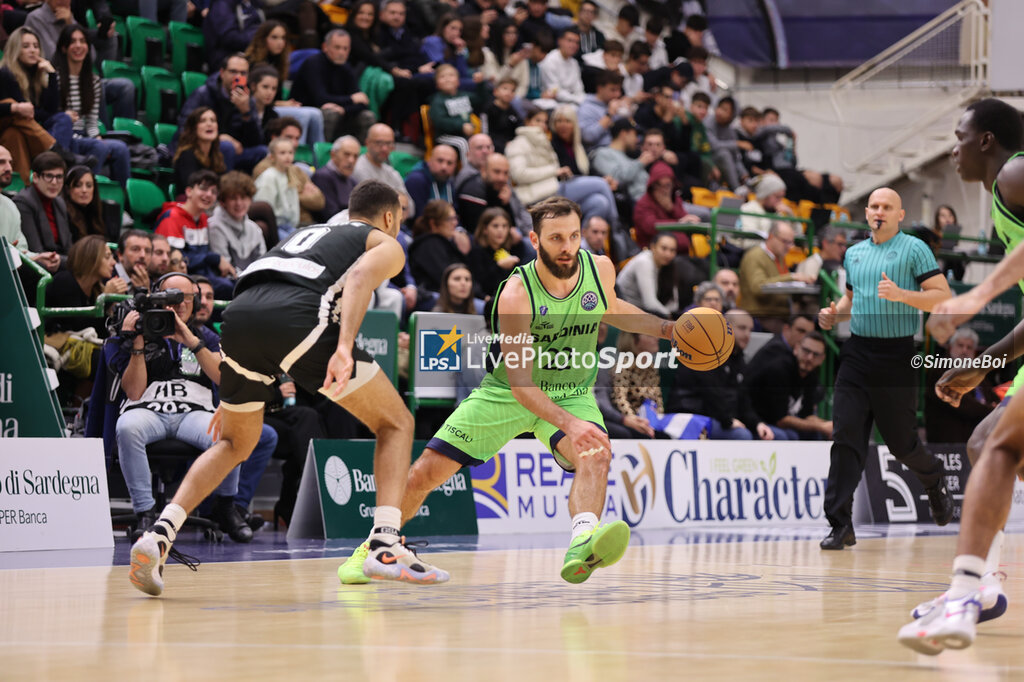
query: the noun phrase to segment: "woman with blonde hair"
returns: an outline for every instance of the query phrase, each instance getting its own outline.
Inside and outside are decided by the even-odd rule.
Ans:
[[[290,57],[292,48],[288,38],[286,25],[280,21],[271,19],[264,22],[259,26],[244,53],[252,68],[265,63],[278,72],[278,90],[273,104],[275,112],[280,116],[292,116],[300,122],[303,132],[302,143],[310,145],[324,141],[324,126],[322,112],[317,107],[305,106],[292,98],[286,100],[281,97],[281,86],[289,79]]]
[[[68,114],[60,110],[59,93],[55,79],[49,79],[55,68],[42,56],[39,36],[29,28],[21,27],[10,33],[0,65],[0,143],[12,153],[14,169],[28,184],[31,160],[44,151],[53,149],[65,156],[69,154],[72,138],[72,120]]]

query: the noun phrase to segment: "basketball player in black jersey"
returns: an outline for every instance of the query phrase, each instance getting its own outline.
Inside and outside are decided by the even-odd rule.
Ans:
[[[215,444],[194,462],[174,497],[154,526],[137,541],[131,551],[130,581],[137,589],[155,596],[163,592],[163,568],[178,530],[187,516],[235,466],[249,457],[261,434],[264,404],[274,396],[276,374],[287,373],[310,392],[321,391],[367,425],[376,436],[374,473],[378,491],[370,550],[363,569],[367,576],[418,583],[446,582],[449,574],[422,561],[400,539],[401,504],[410,463],[414,420],[396,390],[367,353],[352,347],[375,288],[403,270],[406,257],[396,238],[402,213],[397,192],[379,181],[367,180],[352,190],[349,207],[350,222],[341,226],[317,225],[298,230],[245,270],[236,287],[234,300],[223,316],[220,404],[209,425]]]

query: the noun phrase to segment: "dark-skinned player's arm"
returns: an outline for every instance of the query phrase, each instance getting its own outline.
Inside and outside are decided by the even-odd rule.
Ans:
[[[945,343],[959,326],[975,315],[990,301],[1024,277],[1024,240],[1012,250],[982,282],[966,293],[943,302],[933,309],[927,325],[928,329],[940,343]],[[1007,163],[997,176],[997,183],[1004,206],[1018,214],[1024,210],[1024,161],[1015,160]]]
[[[334,383],[334,390],[327,396],[333,400],[340,396],[351,376],[353,364],[352,349],[354,341],[370,303],[373,292],[380,284],[398,274],[404,268],[405,256],[402,247],[396,240],[379,230],[372,230],[367,237],[366,250],[347,272],[341,302],[339,339],[337,348],[329,361],[323,388],[327,391]]]
[[[498,301],[499,327],[502,338],[502,357],[505,364],[513,397],[528,410],[538,417],[556,426],[565,433],[576,454],[598,451],[602,448],[610,452],[610,443],[606,434],[594,424],[579,419],[554,403],[533,381],[533,361],[527,349],[533,350],[532,345],[519,340],[530,338],[532,311],[529,296],[520,278],[514,276],[509,278],[502,291]]]
[[[603,321],[623,331],[637,333],[670,340],[672,339],[673,321],[665,320],[647,312],[628,302],[617,298],[614,287],[615,281],[615,266],[607,256],[595,256],[594,258],[608,307],[603,317]]]
[[[968,367],[947,370],[935,384],[935,392],[939,398],[955,407],[959,406],[961,400],[964,395],[974,390],[994,367],[980,368]],[[1003,366],[1024,355],[1024,320],[1008,334],[988,348],[980,355],[1003,359]]]

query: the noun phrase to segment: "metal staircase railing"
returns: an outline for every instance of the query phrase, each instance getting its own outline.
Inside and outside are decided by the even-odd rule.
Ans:
[[[981,0],[963,0],[835,82],[830,90],[830,99],[840,130],[840,156],[847,188],[843,198],[845,202],[856,201],[878,186],[889,183],[950,151],[954,143],[952,132],[964,106],[987,89],[988,81],[989,10]],[[850,134],[852,128],[863,127],[863,105],[858,102],[868,94],[894,90],[905,112],[903,121],[894,121],[896,130],[865,150],[864,137]]]

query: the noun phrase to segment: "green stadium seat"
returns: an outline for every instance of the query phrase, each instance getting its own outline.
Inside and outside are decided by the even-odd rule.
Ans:
[[[115,117],[112,122],[113,126],[113,130],[127,132],[133,134],[144,144],[151,146],[155,146],[155,141],[152,132],[143,123],[138,120],[120,117]]]
[[[160,67],[148,66],[143,66],[141,71],[145,89],[144,93],[145,115],[151,125],[159,122],[170,123],[176,121],[178,112],[181,106],[181,84],[178,78],[167,70]],[[173,105],[164,94],[166,92],[173,93]]]
[[[320,168],[326,165],[330,160],[330,155],[332,144],[332,142],[317,142],[313,145],[316,161],[316,167]]]
[[[164,27],[156,22],[136,16],[128,16],[126,20],[130,44],[130,52],[132,64],[138,68],[147,65],[162,67],[165,62],[166,46],[166,37]],[[158,43],[157,53],[151,50],[148,45],[153,42]]]
[[[315,167],[317,166],[313,148],[309,145],[301,144],[295,149],[294,161],[308,164]]]
[[[126,200],[125,188],[120,184],[102,175],[96,175],[95,178],[97,191],[101,200],[108,200],[116,202],[123,214]]]
[[[171,50],[171,67],[173,72],[182,73],[191,68],[200,68],[205,58],[204,50],[205,44],[204,36],[201,30],[187,23],[171,21],[168,26],[170,34]],[[191,65],[189,57],[191,50],[193,56]]]
[[[103,78],[125,78],[131,81],[134,85],[136,90],[137,106],[141,103],[142,91],[142,80],[141,75],[138,69],[119,61],[109,60],[104,60],[101,65],[101,69]]]
[[[174,124],[158,122],[154,124],[154,133],[157,145],[162,144],[170,145],[177,130],[177,126]]]
[[[154,183],[147,180],[135,178],[129,178],[126,184],[128,202],[130,211],[137,227],[151,231],[155,228],[154,222],[162,206],[167,200],[165,193]]]
[[[208,77],[205,73],[190,71],[184,71],[181,76],[184,97],[187,99],[193,92],[205,83]]]

